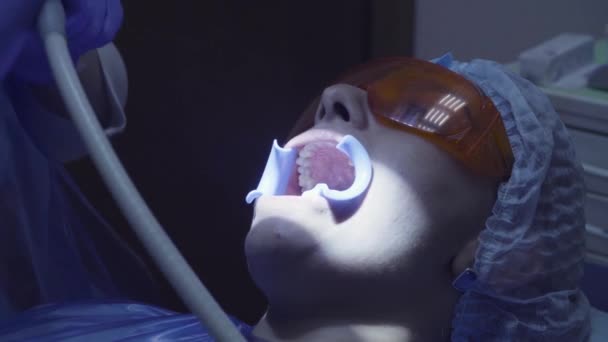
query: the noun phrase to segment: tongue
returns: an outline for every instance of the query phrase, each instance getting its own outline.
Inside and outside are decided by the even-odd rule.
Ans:
[[[340,191],[348,189],[353,183],[355,178],[355,172],[354,168],[351,164],[348,156],[334,146],[324,144],[321,146],[317,146],[309,159],[309,164],[308,168],[310,173],[309,175],[315,184],[324,183],[331,189]]]

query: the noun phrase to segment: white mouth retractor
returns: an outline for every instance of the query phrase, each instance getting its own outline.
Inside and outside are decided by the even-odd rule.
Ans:
[[[302,196],[320,196],[325,198],[331,203],[342,203],[351,201],[355,202],[365,193],[371,182],[372,176],[372,165],[368,154],[364,147],[357,139],[350,135],[346,135],[341,140],[336,147],[349,156],[355,170],[355,179],[352,185],[348,189],[342,190],[335,190],[331,189],[324,183],[316,184],[314,188],[303,193]],[[246,198],[247,203],[250,204],[261,196],[265,195],[278,196],[285,195],[290,176],[294,167],[297,157],[297,150],[292,148],[285,149],[279,146],[277,141],[274,140],[268,160],[261,179],[257,188],[249,193]]]

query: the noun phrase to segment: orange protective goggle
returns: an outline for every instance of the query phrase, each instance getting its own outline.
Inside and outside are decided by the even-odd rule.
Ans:
[[[459,160],[477,174],[506,179],[510,174],[514,159],[507,135],[499,112],[489,98],[478,89],[476,85],[459,74],[432,62],[410,58],[391,58],[376,61],[357,67],[338,79],[337,83],[343,83],[358,87],[366,91],[370,110],[378,121],[393,128],[400,129],[421,136],[446,151]],[[316,110],[316,106],[307,111]],[[303,117],[304,122],[310,120]]]

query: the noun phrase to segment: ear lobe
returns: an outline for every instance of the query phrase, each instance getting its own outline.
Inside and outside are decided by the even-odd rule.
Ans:
[[[454,258],[452,259],[452,263],[451,267],[453,276],[456,277],[462,273],[466,268],[472,267],[474,262],[476,253],[479,243],[478,238],[476,237],[471,240],[467,242]]]

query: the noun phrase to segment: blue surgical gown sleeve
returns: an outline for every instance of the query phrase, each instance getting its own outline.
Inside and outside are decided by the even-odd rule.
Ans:
[[[156,292],[153,279],[139,258],[113,231],[88,202],[63,167],[63,162],[83,153],[84,149],[75,128],[68,119],[54,113],[50,113],[37,103],[25,84],[8,80],[0,83],[0,322],[26,309],[45,303],[97,298],[129,298],[137,300],[154,301]]]
[[[199,323],[195,316],[188,314],[182,314],[152,306],[128,301],[97,300],[62,304],[53,304],[41,306],[28,311],[0,324],[0,341],[7,342],[40,341],[61,341],[65,342],[90,341],[111,341],[132,342],[155,341],[186,341],[209,342],[214,341],[206,328]],[[252,328],[236,319],[231,317],[232,322],[248,341],[262,341],[252,336]]]

